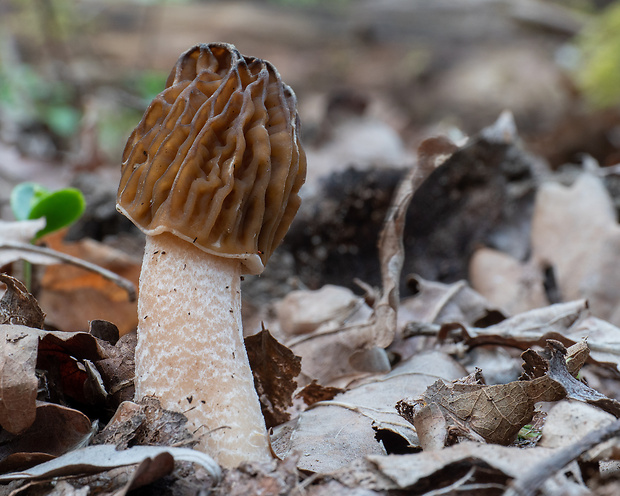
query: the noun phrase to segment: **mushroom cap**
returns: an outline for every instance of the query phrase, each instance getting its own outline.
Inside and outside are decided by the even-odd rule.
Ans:
[[[116,208],[149,236],[169,232],[212,254],[241,260],[244,272],[254,274],[261,273],[267,261],[288,230],[301,202],[299,190],[305,180],[306,158],[299,139],[300,130],[295,94],[281,79],[275,67],[267,61],[242,55],[230,43],[199,44],[182,54],[168,77],[165,89],[152,102],[130,137],[124,150]]]

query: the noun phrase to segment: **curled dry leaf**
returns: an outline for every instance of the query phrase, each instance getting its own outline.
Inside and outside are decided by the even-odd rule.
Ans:
[[[571,326],[587,315],[587,303],[584,299],[572,302],[556,304],[544,308],[528,311],[509,318],[497,324],[484,328],[479,328],[460,326],[466,343],[471,347],[486,344],[498,344],[526,348],[537,344],[543,346],[548,339],[564,340],[563,336]],[[440,330],[439,337],[444,338],[453,327]]]
[[[59,456],[87,442],[92,432],[91,422],[87,416],[77,410],[54,404],[41,402],[37,404],[35,421],[27,430],[18,435],[11,435],[6,432],[0,433],[1,444],[0,451],[0,471],[5,472],[9,470],[21,469],[32,466],[32,454],[45,454],[53,456]]]
[[[0,301],[0,324],[14,324],[37,328],[43,328],[45,316],[33,295],[29,293],[27,289],[21,281],[7,274],[0,273],[0,282],[5,284],[7,288]]]
[[[318,472],[326,472],[348,464],[351,460],[369,454],[386,454],[386,448],[392,449],[388,441],[382,441],[384,433],[396,436],[404,446],[418,446],[418,440],[413,426],[402,419],[394,409],[394,405],[401,397],[421,395],[439,376],[449,380],[464,376],[464,369],[447,355],[437,352],[431,352],[417,355],[395,367],[390,373],[370,378],[357,386],[327,401],[318,402],[295,419],[276,428],[272,440],[272,445],[277,455],[282,458],[297,451],[302,453],[298,463],[298,468]]]
[[[495,476],[503,476],[504,481],[516,477],[524,471],[537,465],[554,453],[554,450],[543,448],[522,449],[518,448],[467,442],[443,449],[440,453],[434,451],[411,454],[382,456],[370,455],[359,461],[355,462],[329,473],[330,476],[348,487],[356,487],[378,491],[401,490],[411,489],[424,479],[440,477],[442,487],[458,480],[462,476],[454,469],[457,465],[476,468],[491,467]],[[473,483],[485,481],[473,478],[467,482]]]
[[[434,405],[443,415],[443,419],[435,415],[433,419],[441,423],[448,423],[448,429],[458,429],[456,437],[505,445],[512,443],[523,426],[531,421],[534,414],[534,404],[539,401],[555,401],[563,397],[562,388],[556,386],[544,377],[530,381],[516,381],[506,384],[489,386],[479,383],[469,383],[458,380],[448,384],[440,380],[428,388],[422,397],[423,403],[419,404],[416,400],[402,400],[396,405],[397,410],[415,425],[424,425],[428,428],[435,428],[435,423],[428,422],[430,405]]]
[[[96,362],[96,366],[101,374],[104,383],[109,396],[110,405],[113,407],[120,405],[123,401],[129,401],[133,399],[135,390],[134,386],[135,364],[134,358],[137,339],[137,333],[133,332],[124,335],[119,339],[113,347],[106,347],[106,357]]]
[[[292,351],[272,337],[268,330],[264,329],[257,334],[245,338],[245,344],[263,414],[267,428],[274,427],[290,419],[290,414],[287,410],[293,403],[292,398],[297,386],[296,378],[301,371],[301,358],[294,355]]]
[[[0,327],[0,426],[11,434],[20,434],[30,427],[36,418],[36,402],[38,382],[35,372],[39,336],[36,330],[23,326],[4,325]]]
[[[99,360],[105,356],[96,339],[88,333],[74,333],[55,331],[47,331],[19,325],[0,325],[0,425],[10,433],[18,434],[24,431],[34,422],[36,415],[36,402],[38,387],[38,381],[35,369],[40,369],[54,379],[55,390],[42,392],[42,396],[69,396],[83,403],[88,403],[85,398],[85,386],[88,376],[83,367],[78,364],[78,360],[83,359],[94,361]]]
[[[176,461],[185,461],[198,464],[207,471],[215,482],[221,480],[221,470],[211,457],[198,451],[186,448],[150,446],[135,446],[126,450],[117,451],[114,446],[106,445],[98,445],[75,450],[53,460],[38,465],[27,470],[0,475],[0,482],[6,482],[16,480],[35,480],[54,477],[64,477],[97,473],[119,467],[138,464],[148,458],[152,458],[162,453],[170,453]]]

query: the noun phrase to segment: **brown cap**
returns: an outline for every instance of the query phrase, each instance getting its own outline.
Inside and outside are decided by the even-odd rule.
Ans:
[[[170,232],[211,254],[240,259],[247,273],[258,274],[286,233],[300,205],[299,190],[305,179],[306,159],[299,138],[299,120],[296,110],[296,98],[292,90],[282,82],[279,73],[268,61],[242,55],[229,43],[199,44],[181,55],[166,83],[166,89],[154,99],[128,141],[123,154],[122,173],[117,199],[117,209],[149,236]]]

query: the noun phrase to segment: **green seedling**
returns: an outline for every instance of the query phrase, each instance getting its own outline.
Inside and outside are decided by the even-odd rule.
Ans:
[[[42,218],[46,218],[46,226],[37,233],[32,241],[36,241],[47,234],[54,232],[73,223],[83,214],[85,207],[85,201],[81,192],[75,188],[67,188],[52,192],[38,184],[30,182],[17,184],[11,194],[11,208],[17,220],[28,220]]]
[[[11,208],[16,219],[21,221],[45,218],[46,226],[37,232],[31,242],[37,242],[41,237],[70,225],[80,218],[85,209],[85,200],[83,194],[77,188],[67,188],[52,192],[38,184],[30,182],[19,183],[12,191],[10,200]],[[31,289],[31,266],[29,262],[24,262],[24,276],[26,287]]]

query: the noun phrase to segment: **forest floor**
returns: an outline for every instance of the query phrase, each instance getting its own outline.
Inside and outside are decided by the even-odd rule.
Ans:
[[[412,0],[317,2],[104,3],[45,0],[35,9],[17,1],[0,4],[0,275],[7,288],[0,303],[0,439],[0,494],[165,494],[434,495],[617,494],[619,486],[620,386],[620,138],[619,108],[592,109],[575,80],[575,41],[589,16],[560,2],[479,0],[464,3]],[[180,54],[195,44],[214,41],[233,43],[242,53],[271,61],[296,94],[308,167],[300,209],[285,239],[260,276],[246,276],[242,283],[244,332],[275,460],[223,470],[208,457],[187,455],[194,441],[183,416],[163,409],[154,399],[133,402],[138,284],[145,236],[115,209],[122,149],[151,99],[163,89],[168,74]],[[37,220],[14,220],[10,193],[23,181],[35,181],[52,191],[72,185],[83,192],[87,209],[77,222],[38,241],[48,252],[32,253],[24,247],[41,227]],[[95,264],[96,271],[58,262],[57,252]],[[30,295],[19,283],[28,276],[22,260],[33,262]]]

